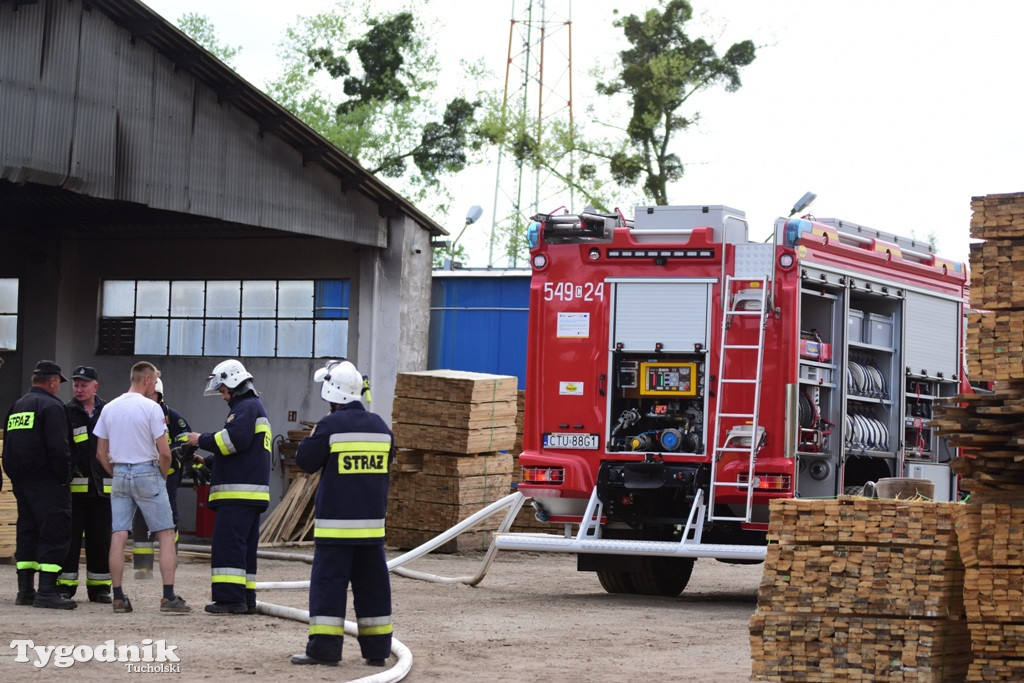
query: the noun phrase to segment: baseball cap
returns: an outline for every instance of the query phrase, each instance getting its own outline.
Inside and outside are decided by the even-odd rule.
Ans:
[[[98,374],[95,368],[88,366],[79,366],[72,372],[72,379],[80,379],[94,381],[98,381]]]
[[[55,362],[48,360],[42,360],[37,363],[33,372],[34,375],[43,376],[50,376],[55,375],[59,376],[62,382],[66,382],[67,378],[62,375],[61,369]]]

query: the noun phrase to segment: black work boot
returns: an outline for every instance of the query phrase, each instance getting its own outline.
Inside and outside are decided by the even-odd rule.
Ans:
[[[87,589],[88,597],[89,601],[92,602],[106,604],[111,604],[112,600],[110,591],[110,587],[105,586]],[[74,597],[71,595],[67,595],[67,597]]]
[[[57,574],[53,572],[40,572],[39,583],[39,588],[32,603],[34,607],[58,609],[73,609],[77,607],[77,603],[62,596],[58,591],[56,584],[57,578]]]
[[[18,591],[15,604],[21,606],[29,606],[33,605],[36,593],[34,586],[35,584],[35,577],[36,571],[31,569],[17,569],[18,583]]]

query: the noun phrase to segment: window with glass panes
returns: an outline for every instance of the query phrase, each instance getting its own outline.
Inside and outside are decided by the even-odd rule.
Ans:
[[[103,283],[98,353],[118,355],[279,357],[346,357],[347,351],[350,282],[343,280],[109,280]]]
[[[0,350],[12,351],[17,349],[17,328],[19,280],[12,278],[0,278]]]

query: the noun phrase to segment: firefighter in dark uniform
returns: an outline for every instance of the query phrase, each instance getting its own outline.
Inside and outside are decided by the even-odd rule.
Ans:
[[[269,505],[270,494],[269,483],[272,434],[266,411],[253,384],[252,377],[238,360],[230,359],[217,364],[210,376],[204,395],[220,395],[228,403],[230,411],[222,430],[210,433],[190,433],[186,443],[214,454],[208,506],[216,511],[211,554],[212,603],[204,607],[207,612],[218,614],[236,614],[255,613],[255,586],[260,515]]]
[[[86,557],[86,584],[88,599],[93,602],[111,604],[111,579],[109,567],[109,556],[111,532],[110,478],[96,459],[96,440],[93,431],[105,402],[96,394],[98,387],[98,373],[93,367],[79,366],[72,373],[74,398],[65,404],[71,429],[71,451],[73,472],[71,481],[72,511],[70,542],[57,583],[62,594],[69,598],[74,596],[80,583],[78,570],[84,530]]]
[[[166,484],[175,530],[175,544],[178,542],[178,515],[177,494],[182,480],[183,468],[191,466],[191,454],[195,450],[187,445],[187,440],[191,427],[179,412],[165,403],[162,378],[157,378],[152,394],[146,396],[161,406],[167,428],[167,437],[172,456],[166,479]],[[141,511],[137,510],[133,522],[132,536],[133,540],[133,565],[136,579],[150,579],[153,575],[154,542]]]
[[[330,404],[331,412],[320,420],[311,433],[299,443],[295,462],[306,472],[322,472],[315,499],[314,554],[309,593],[309,633],[305,653],[292,656],[291,663],[335,665],[341,660],[347,588],[351,582],[361,655],[370,666],[383,666],[391,651],[392,634],[390,578],[385,555],[385,521],[389,483],[388,469],[393,453],[393,435],[381,417],[366,410],[360,400],[364,389],[363,378],[350,361],[331,361],[314,375],[315,382],[322,382],[321,397]]]
[[[15,556],[18,580],[17,605],[64,609],[74,609],[78,604],[62,596],[57,590],[57,579],[69,545],[71,522],[69,427],[65,406],[57,396],[61,383],[67,381],[56,362],[45,360],[37,362],[32,377],[32,389],[14,404],[7,416],[2,457],[3,466],[10,479],[18,510]],[[36,571],[40,574],[38,592],[34,587]]]

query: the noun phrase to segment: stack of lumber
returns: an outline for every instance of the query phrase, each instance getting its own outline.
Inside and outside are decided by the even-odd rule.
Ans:
[[[508,494],[513,480],[513,457],[506,451],[515,444],[517,406],[516,377],[450,370],[398,373],[393,410],[393,429],[397,446],[401,449],[392,468],[387,521],[388,545],[400,548],[411,548],[425,543],[481,509]],[[439,552],[485,549],[504,515],[504,510],[441,546]]]
[[[419,546],[509,493],[512,471],[512,458],[509,454],[496,452],[478,454],[474,457],[458,456],[442,452],[409,450],[400,452],[392,469],[387,521],[387,544],[404,550]],[[493,532],[504,517],[506,511],[502,510],[468,531],[445,543],[435,551],[443,553],[487,549]]]
[[[1024,193],[986,195],[972,198],[971,237],[986,241],[971,245],[971,308],[976,310],[968,313],[967,339],[968,371],[972,377],[991,381],[1024,379],[1024,297],[1018,284],[1024,277],[1024,199]]]
[[[510,449],[514,445],[517,407],[516,391],[517,381],[516,377],[450,370],[398,373],[393,410],[393,429],[398,447],[469,455]]]
[[[943,404],[934,405],[935,416],[931,423],[939,435],[946,437],[951,445],[962,449],[959,457],[955,458],[952,464],[954,471],[961,476],[959,488],[971,492],[972,499],[983,500],[994,495],[1001,500],[1007,496],[1024,501],[1024,382],[997,382],[992,394],[959,394]]]
[[[525,391],[521,390],[517,392],[517,409],[515,423],[516,434],[514,443],[511,452],[517,459],[523,448],[523,435],[525,407]]]
[[[5,472],[4,477],[3,489],[0,493],[0,559],[6,559],[13,558],[15,549],[16,536],[17,507],[10,481]],[[3,443],[3,430],[0,428],[0,451],[2,451]]]
[[[1024,504],[1016,501],[981,503],[971,500],[957,511],[956,526],[960,551],[966,569],[964,599],[974,658],[968,673],[967,681],[1024,681],[1024,542]]]
[[[881,500],[844,496],[836,500],[774,500],[771,504],[768,554],[755,612],[750,625],[754,678],[789,681],[863,680],[914,681],[962,680],[970,662],[970,641],[963,605],[964,570],[956,554],[953,514],[957,505],[920,500]]]
[[[292,480],[285,494],[275,508],[263,521],[260,527],[259,544],[264,546],[283,545],[312,540],[312,534],[315,518],[314,499],[320,476],[319,472],[309,474],[299,471]]]

